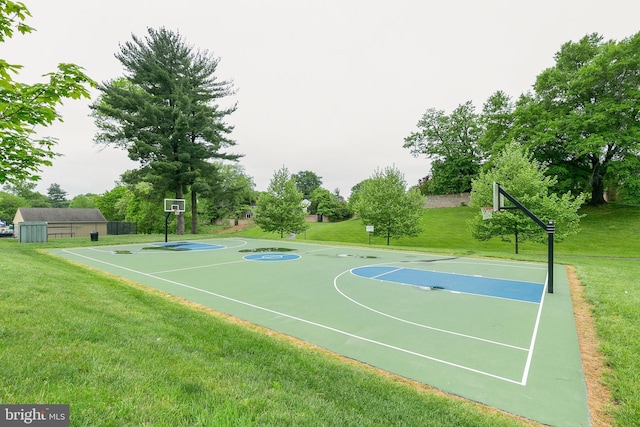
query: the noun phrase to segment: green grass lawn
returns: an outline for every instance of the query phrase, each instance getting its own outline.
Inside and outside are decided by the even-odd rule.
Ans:
[[[203,310],[194,309],[160,293],[149,291],[135,284],[78,266],[44,253],[40,248],[89,246],[97,244],[86,238],[52,240],[45,244],[21,244],[12,239],[0,239],[0,258],[5,261],[0,297],[0,398],[3,403],[69,403],[72,426],[195,426],[332,425],[501,426],[521,425],[520,421],[469,402],[446,396],[305,346]],[[611,410],[617,426],[640,426],[640,288],[640,271],[638,233],[640,209],[614,206],[585,210],[582,233],[556,245],[557,262],[575,265],[594,313],[601,345],[609,370],[604,379],[618,405]],[[476,212],[467,207],[425,210],[422,236],[392,241],[395,250],[401,247],[445,253],[541,260],[546,258],[546,245],[523,243],[517,256],[513,252],[513,244],[499,241],[479,242],[472,240],[464,222]],[[363,224],[358,221],[315,224],[297,239],[364,245],[370,244]],[[99,244],[162,241],[164,236],[100,236]],[[278,238],[252,227],[232,236]],[[384,246],[384,239],[372,238],[371,245]]]

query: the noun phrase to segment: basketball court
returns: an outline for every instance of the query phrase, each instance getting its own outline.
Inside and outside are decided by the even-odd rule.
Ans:
[[[586,391],[566,273],[563,266],[554,266],[555,288],[553,293],[547,293],[548,264],[445,256],[415,252],[302,243],[294,240],[278,241],[230,238],[209,240],[51,250],[58,256],[108,272],[300,339],[353,359],[475,401],[549,425],[590,425]]]

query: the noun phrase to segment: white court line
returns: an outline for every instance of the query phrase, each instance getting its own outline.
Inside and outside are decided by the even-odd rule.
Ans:
[[[540,270],[545,270],[547,269],[546,265],[538,265],[533,262],[519,262],[515,261],[511,262],[508,261],[504,263],[494,262],[483,263],[466,261],[465,260],[457,262],[452,260],[452,263],[461,264],[475,265],[484,266],[497,266],[502,267],[523,269]]]
[[[474,336],[443,329],[421,324],[397,317],[377,310],[367,306],[353,299],[342,292],[337,285],[337,279],[341,276],[351,271],[351,269],[342,273],[334,278],[334,287],[338,293],[339,293],[345,298],[357,305],[383,316],[405,323],[415,326],[443,333],[470,339],[517,350],[526,351],[529,349],[509,344]],[[398,283],[396,282],[388,282],[391,283]]]
[[[341,247],[333,246],[329,246],[318,249],[303,251],[298,252],[301,254],[306,254],[316,252],[324,251],[329,250],[338,249]]]
[[[168,253],[166,252],[151,250],[143,250],[143,248],[158,243],[166,243],[164,242],[153,242],[151,243],[135,243],[112,246],[100,246],[81,248],[77,249],[85,249],[101,253],[112,253],[117,250],[121,250],[124,248],[132,248],[133,250],[137,250],[136,254],[153,254]],[[248,244],[247,240],[237,239],[229,239],[229,240],[241,243],[231,246],[215,243],[210,243],[210,240],[192,241],[192,243],[205,242],[208,244],[222,246],[222,248],[199,250],[197,251],[200,252],[217,251],[236,248],[244,246]],[[172,254],[183,253],[187,253],[190,251],[173,251]],[[219,239],[212,241],[221,241]]]
[[[488,277],[480,275],[472,275],[461,273],[456,273],[444,271],[428,269],[421,269],[413,268],[413,270],[449,275],[465,277],[473,277],[488,278],[497,281],[514,281],[537,285],[541,285],[540,283],[527,281],[501,278]],[[370,277],[354,275],[365,279],[376,280],[381,282],[404,286],[409,286],[425,289],[432,289],[431,287],[427,286],[399,282],[392,280],[385,280],[382,276],[404,269],[411,270],[412,268],[401,267],[394,270]],[[502,300],[506,300],[524,304],[540,304],[534,301],[518,300],[511,298],[492,295],[486,295],[460,291],[454,291],[443,289],[442,292],[448,292],[460,294],[469,295],[480,298],[488,298]],[[350,271],[355,269],[383,266],[391,264],[396,264],[401,262],[392,262],[368,265],[353,268]]]
[[[521,384],[526,385],[531,364],[538,331],[541,318],[543,305],[548,284],[548,276],[547,276],[543,290],[541,299],[531,340],[527,359],[523,373]]]
[[[518,385],[525,385],[518,381],[490,373],[423,354],[361,336],[332,327],[305,319],[294,316],[264,307],[209,291],[172,280],[159,277],[146,273],[72,252],[68,250],[63,250],[63,252],[121,269],[137,274],[189,289],[197,291],[245,306],[274,314],[334,332],[343,335],[376,345],[408,354],[428,360],[464,370]]]
[[[531,304],[539,304],[539,302],[514,299],[509,297],[503,297],[491,295],[486,295],[469,292],[460,291],[456,291],[445,289],[436,288],[438,292],[446,292],[456,294],[466,295],[471,296],[477,298],[482,298],[499,300],[508,301],[515,303],[530,305]],[[380,282],[394,285],[407,286],[430,291],[435,289],[429,286],[397,282],[398,281],[379,279],[373,279]],[[540,284],[535,282],[522,282],[527,283]],[[474,276],[477,277],[483,278],[486,276]],[[431,270],[423,270],[428,272],[432,272]],[[364,276],[359,276],[355,276],[365,278]],[[500,279],[494,279],[497,280],[502,280]],[[437,272],[439,271],[432,271]]]
[[[437,273],[453,275],[457,276],[478,277],[485,277],[499,281],[515,281],[525,283],[529,283],[538,285],[541,283],[525,280],[514,279],[494,277],[472,274],[453,272],[441,270],[433,269],[428,269],[420,268],[419,270],[432,272]],[[521,269],[528,269],[544,271],[548,267],[526,266],[511,266],[507,264],[491,263],[476,263],[463,261],[461,262],[455,262],[455,264],[489,266],[509,267]],[[420,264],[420,262],[411,261],[406,264]]]
[[[399,271],[403,269],[404,268],[400,267],[377,275],[376,276],[368,277],[367,278],[371,279],[376,280],[381,277],[395,272]],[[358,268],[363,268],[361,267],[355,267]],[[334,283],[335,285],[335,281],[334,279]],[[345,273],[340,273],[343,274]]]
[[[183,268],[167,270],[157,271],[146,273],[151,275],[156,274],[162,274],[183,271],[194,270],[204,268],[215,267],[225,265],[240,263],[245,262],[243,258],[242,260],[238,260],[234,261],[219,263],[203,265],[191,267],[187,267]]]
[[[478,337],[471,336],[450,331],[419,324],[384,313],[369,307],[356,301],[349,297],[340,290],[337,285],[337,278],[344,274],[353,270],[352,269],[339,274],[334,280],[334,288],[342,295],[353,303],[378,314],[403,322],[428,329],[472,339],[515,349],[527,352],[527,359],[524,366],[522,378],[520,382],[513,381],[514,383],[525,386],[527,382],[531,364],[542,312],[545,295],[548,284],[548,274],[542,290],[542,296],[540,301],[535,323],[532,333],[530,344],[528,349],[504,343],[496,342]],[[365,266],[363,267],[373,267],[385,264],[384,263]],[[369,279],[373,279],[388,273],[385,273]],[[479,265],[485,265],[487,264],[477,263]],[[389,282],[393,284],[398,282]],[[528,282],[532,284],[537,282]]]

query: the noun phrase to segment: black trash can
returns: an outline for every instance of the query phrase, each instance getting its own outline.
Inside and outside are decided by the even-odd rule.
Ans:
[[[90,237],[91,241],[98,241],[98,239],[99,233],[97,231],[93,231],[90,233]]]

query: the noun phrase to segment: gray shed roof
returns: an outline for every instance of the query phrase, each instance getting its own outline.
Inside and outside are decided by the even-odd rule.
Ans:
[[[93,223],[100,222],[107,222],[107,221],[99,209],[81,208],[20,208],[18,209],[24,221],[45,221],[54,223],[57,222],[89,222]]]

